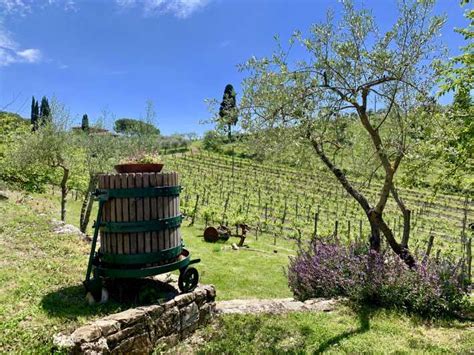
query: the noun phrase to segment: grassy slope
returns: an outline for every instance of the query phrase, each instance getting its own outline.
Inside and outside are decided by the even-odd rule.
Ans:
[[[50,230],[49,220],[58,214],[58,205],[54,198],[42,196],[22,199],[20,195],[15,195],[7,202],[0,202],[0,302],[0,352],[50,352],[51,338],[54,333],[71,329],[101,315],[120,310],[124,307],[112,302],[106,305],[88,306],[85,301],[81,284],[84,276],[89,247],[76,237],[55,235]],[[473,323],[452,322],[441,325],[428,325],[424,323],[415,323],[413,319],[393,312],[378,312],[364,318],[344,308],[336,312],[320,314],[295,314],[284,316],[226,316],[215,326],[205,329],[204,334],[211,338],[201,350],[213,352],[242,352],[298,350],[316,351],[326,349],[338,351],[436,350],[462,352],[473,348]],[[293,253],[290,246],[280,244],[275,248],[268,239],[256,241],[251,237],[248,242],[252,247],[263,251],[231,251],[228,244],[206,244],[199,235],[202,228],[187,227],[182,229],[185,241],[193,255],[203,260],[197,266],[202,276],[202,282],[216,284],[219,299],[286,297],[290,296],[282,270],[289,255]],[[70,201],[70,221],[77,221],[78,203]]]

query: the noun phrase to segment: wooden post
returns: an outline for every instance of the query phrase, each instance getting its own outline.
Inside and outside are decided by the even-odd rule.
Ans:
[[[350,243],[351,233],[351,222],[349,218],[348,223],[348,239]]]
[[[465,200],[463,206],[463,212],[464,212],[462,224],[461,241],[462,254],[464,257],[465,249],[464,249],[466,242],[466,232],[467,219],[468,205],[468,198],[466,195]]]
[[[317,237],[318,227],[319,212],[316,212],[314,218],[314,228],[313,237],[315,238]]]
[[[336,238],[337,240],[338,232],[338,224],[339,224],[338,220],[335,220],[335,224],[334,235]]]
[[[434,235],[432,234],[430,234],[427,246],[426,255],[425,253],[425,258],[428,259],[432,249],[434,240]]]
[[[468,283],[471,284],[472,278],[472,238],[469,238],[466,244],[466,253],[467,271],[467,275]]]
[[[198,206],[199,200],[199,195],[197,195],[196,201],[193,212],[192,216],[192,220],[190,225],[193,225],[194,224],[197,213]],[[224,213],[225,215],[225,212]]]

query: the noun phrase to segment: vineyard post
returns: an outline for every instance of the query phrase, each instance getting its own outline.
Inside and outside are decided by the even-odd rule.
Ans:
[[[194,225],[196,216],[197,214],[199,199],[199,195],[197,195],[196,201],[193,212],[191,223],[190,225]]]
[[[440,257],[441,250],[439,249],[438,248],[436,255],[436,259],[435,257],[436,261],[437,263]]]
[[[348,223],[348,239],[350,243],[351,233],[351,222],[349,218]]]
[[[461,241],[462,254],[464,257],[464,249],[466,242],[466,230],[468,206],[468,197],[466,196],[463,207],[463,213],[464,211],[462,224]]]
[[[298,208],[299,202],[299,196],[297,195],[295,207],[296,220],[298,220],[299,216],[299,212]]]
[[[265,225],[267,225],[268,215],[268,203],[265,203]]]
[[[429,241],[428,239],[427,249],[425,255],[426,260],[428,259],[432,249],[434,240],[434,234],[430,233],[432,232],[430,230]]]
[[[234,178],[234,167],[235,163],[234,150],[232,150],[232,178]]]
[[[472,276],[472,238],[469,238],[466,244],[466,253],[467,269],[467,273],[468,283],[471,284]]]
[[[337,242],[338,238],[338,226],[339,222],[336,218],[335,223],[334,236]]]
[[[259,186],[258,193],[258,210],[260,210],[261,202],[261,191]]]
[[[283,232],[283,228],[285,223],[287,211],[287,196],[285,196],[284,205],[284,209],[282,218],[281,223],[281,232]]]
[[[317,237],[318,227],[319,212],[316,212],[314,218],[314,230],[313,237],[315,238]]]
[[[221,224],[224,224],[224,220],[226,215],[227,210],[230,197],[230,192],[229,192],[226,199],[224,206],[224,212],[223,210],[222,220]]]

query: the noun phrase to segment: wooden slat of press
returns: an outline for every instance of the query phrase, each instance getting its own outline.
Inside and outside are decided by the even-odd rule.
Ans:
[[[177,216],[177,209],[176,202],[178,197],[177,196],[173,196],[172,199],[172,216]],[[177,234],[178,228],[174,228],[172,232],[172,239],[171,237],[172,246],[175,247],[177,246]],[[172,185],[175,186],[177,185],[177,175],[174,171],[172,174]]]
[[[180,215],[180,196],[178,196],[176,202],[176,209],[177,215]],[[177,234],[177,244],[180,245],[181,245],[181,235],[180,230],[178,227]],[[179,173],[176,173],[176,183],[179,187],[180,183],[180,177]]]
[[[123,221],[123,216],[122,199],[114,199],[115,203],[115,208],[116,212],[115,219],[118,223],[119,222]],[[123,249],[124,241],[123,234],[119,233],[115,233],[116,253],[119,254],[124,254],[124,247]],[[113,184],[114,188],[120,188],[121,186],[121,176],[117,174],[112,176],[113,180]]]
[[[150,220],[151,211],[150,208],[150,198],[144,198],[143,201],[143,220],[147,221]],[[151,240],[151,234],[150,232],[146,232],[144,236],[144,252],[149,253],[152,251]],[[145,188],[150,186],[150,173],[144,173],[143,176],[143,187],[146,187]]]
[[[163,205],[163,197],[158,197],[157,200],[157,218],[159,219],[163,219],[164,214]],[[164,230],[158,231],[158,250],[161,250],[160,251],[164,249],[164,231],[162,231]],[[157,174],[157,186],[163,186],[163,174]]]
[[[127,198],[123,198],[122,201],[122,217],[124,222],[128,222],[129,220],[129,199]],[[124,240],[123,250],[124,254],[130,254],[130,234],[128,233],[123,233],[123,242]],[[121,174],[120,176],[121,184],[121,188],[127,188],[128,186],[128,175],[130,174]]]
[[[130,198],[129,201],[129,221],[133,222],[136,221],[137,205],[139,199],[137,198]],[[130,233],[130,254],[136,254],[137,252],[137,244],[138,234],[136,233]],[[132,174],[128,174],[128,188],[132,188],[136,187],[136,176],[139,175],[134,173]]]
[[[111,221],[111,201],[107,201],[105,204],[105,209],[106,221]],[[110,233],[105,233],[105,239],[103,245],[105,247],[103,251],[107,253],[110,252]],[[110,179],[109,174],[105,174],[107,175],[104,175],[104,188],[109,190],[110,186]]]
[[[109,253],[117,254],[117,244],[116,233],[109,233]],[[116,199],[114,198],[109,201],[110,205],[111,222],[112,221],[117,221],[116,212]],[[115,177],[112,173],[109,176],[109,188],[114,188],[115,186]]]
[[[102,252],[104,249],[104,240],[106,239],[105,234],[105,232],[100,232],[100,248]],[[101,174],[99,177],[98,184],[99,188],[105,188],[105,176]],[[106,219],[105,206],[104,204],[102,211],[102,220],[105,221]]]
[[[136,221],[143,221],[144,203],[144,198],[141,197],[136,200]],[[145,252],[145,248],[144,244],[145,234],[144,232],[139,232],[141,233],[137,233],[137,253],[143,253]],[[135,173],[135,184],[137,188],[139,188],[143,187],[143,175],[145,175],[141,173],[137,173],[136,175]]]
[[[170,217],[169,204],[169,197],[165,196],[163,200],[164,219]],[[168,249],[170,246],[170,231],[167,227],[164,231],[164,249]],[[167,173],[163,175],[163,186],[169,186],[169,173]]]
[[[155,221],[158,217],[157,203],[157,199],[156,197],[148,199],[150,200],[150,205],[151,219]],[[151,235],[151,248],[152,252],[156,252],[159,250],[158,237],[158,233],[156,232],[152,232]],[[157,186],[157,175],[159,174],[153,173],[151,174],[150,175],[150,186],[154,186],[153,187]]]

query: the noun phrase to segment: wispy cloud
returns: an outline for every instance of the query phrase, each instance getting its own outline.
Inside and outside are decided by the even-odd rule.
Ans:
[[[179,18],[186,18],[198,10],[206,6],[211,0],[115,0],[117,5],[121,8],[128,9],[126,8],[141,7],[145,15],[148,16],[157,15],[167,13],[172,14]]]
[[[76,11],[77,9],[75,0],[0,0],[0,13],[4,15],[17,15],[24,16],[32,12],[32,8],[35,6],[41,8],[52,5],[62,7],[66,11]]]
[[[11,35],[8,31],[3,28],[1,21],[0,22],[0,66],[7,66],[11,64],[18,63],[36,63],[40,61],[42,56],[40,49],[30,48],[22,48],[12,39]]]

